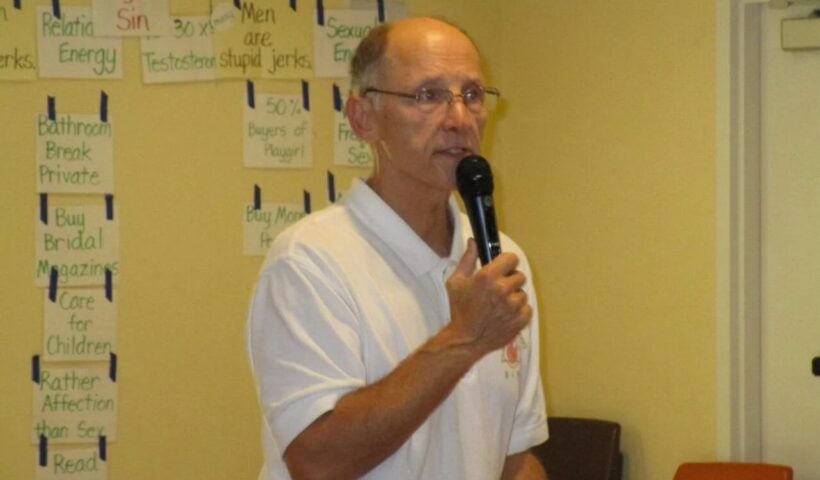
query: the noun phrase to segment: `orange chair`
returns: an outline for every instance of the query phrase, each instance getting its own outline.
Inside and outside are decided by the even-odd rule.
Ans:
[[[716,462],[712,463],[685,463],[679,466],[673,480],[792,480],[794,475],[791,467],[779,465],[752,463],[727,463]]]

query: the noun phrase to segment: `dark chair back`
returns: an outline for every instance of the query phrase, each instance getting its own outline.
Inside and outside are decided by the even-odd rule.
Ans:
[[[594,419],[563,417],[550,417],[548,421],[550,437],[545,443],[532,448],[533,452],[541,461],[547,472],[549,480],[621,480],[622,472],[622,454],[620,450],[620,425],[614,422]]]

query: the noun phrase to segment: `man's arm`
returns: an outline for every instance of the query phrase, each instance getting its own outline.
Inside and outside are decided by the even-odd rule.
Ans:
[[[451,314],[451,322],[409,356],[390,373],[379,381],[342,397],[332,410],[321,416],[297,436],[284,451],[284,458],[293,479],[355,478],[368,472],[396,451],[444,400],[471,366],[486,354],[507,344],[527,325],[532,313],[525,293],[520,290],[526,280],[523,274],[515,270],[519,259],[511,254],[503,254],[479,271],[475,272],[477,252],[474,242],[470,241],[467,251],[447,283]]]
[[[541,463],[530,450],[511,455],[506,458],[502,475],[502,480],[547,480],[547,476]]]

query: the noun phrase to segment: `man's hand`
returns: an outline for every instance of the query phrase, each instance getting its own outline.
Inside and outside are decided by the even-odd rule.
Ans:
[[[519,260],[515,254],[503,253],[476,272],[477,248],[475,242],[471,239],[465,252],[451,277],[446,282],[450,302],[451,322],[448,327],[456,338],[475,346],[479,357],[502,347],[515,339],[516,335],[527,325],[533,313],[528,301],[526,293],[521,289],[526,281],[526,277],[516,269]]]

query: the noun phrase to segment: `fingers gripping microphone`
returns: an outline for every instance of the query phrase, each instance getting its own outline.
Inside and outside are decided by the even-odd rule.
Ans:
[[[491,169],[486,159],[477,155],[471,155],[462,159],[459,163],[456,170],[456,183],[469,217],[474,237],[478,247],[478,251],[481,264],[485,265],[501,253],[500,244],[493,203],[492,195],[494,186]]]

